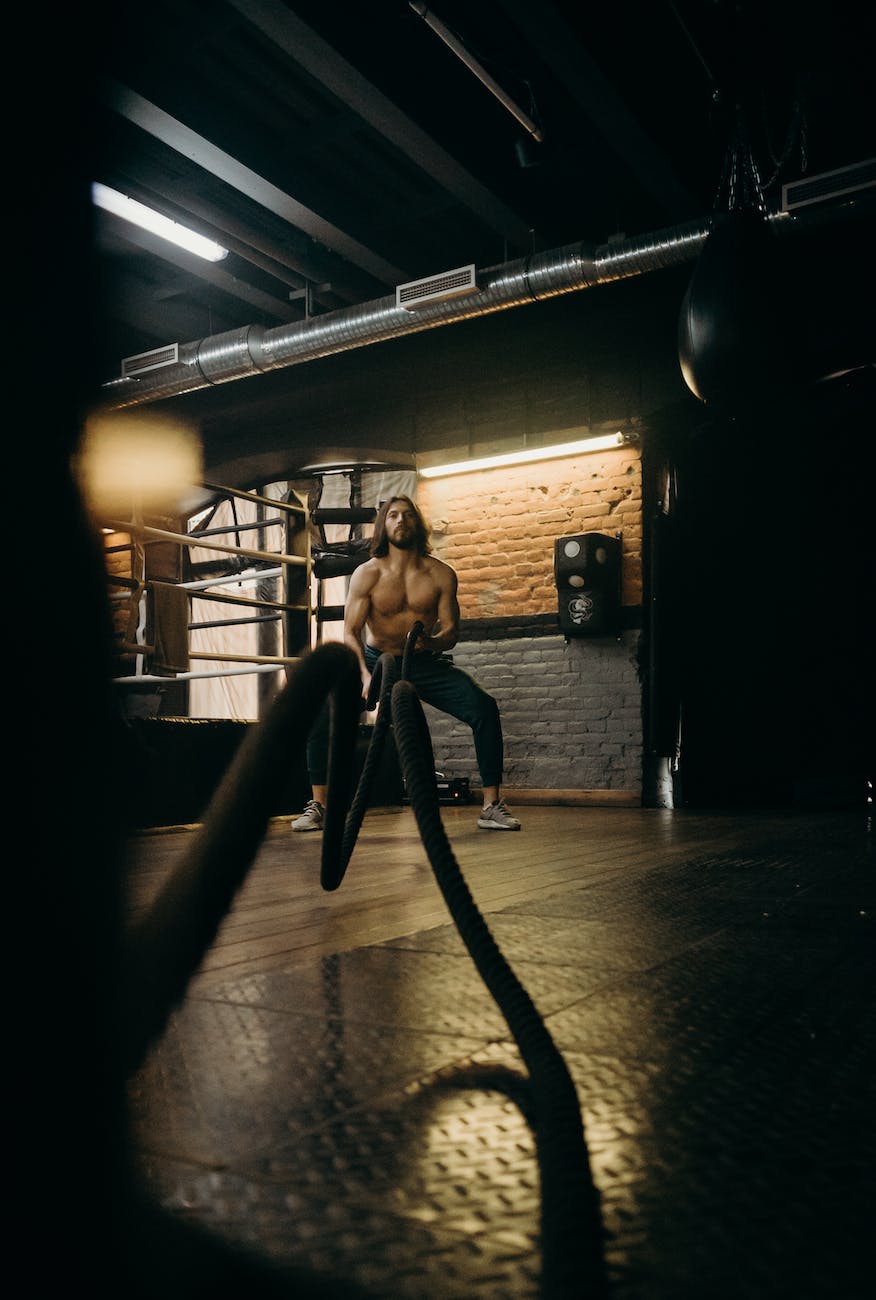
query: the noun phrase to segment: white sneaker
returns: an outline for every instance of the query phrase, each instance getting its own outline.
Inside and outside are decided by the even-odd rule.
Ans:
[[[482,810],[477,822],[478,828],[514,831],[518,831],[522,828],[520,821],[510,814],[505,805],[504,801],[500,801],[486,805]]]
[[[291,822],[291,831],[317,831],[323,829],[325,810],[322,804],[312,799],[306,803],[303,813],[296,819]]]

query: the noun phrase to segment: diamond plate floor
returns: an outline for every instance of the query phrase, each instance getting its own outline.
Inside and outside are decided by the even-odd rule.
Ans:
[[[595,876],[583,869],[537,896],[489,912],[490,933],[538,1009],[575,1082],[604,1230],[607,1300],[863,1300],[876,1294],[871,1244],[876,1214],[876,1036],[873,854],[870,823],[862,814],[832,814],[779,820],[728,814],[703,849],[692,835],[674,854]],[[482,1072],[460,1082],[458,1070],[470,1066],[523,1068],[514,1038],[451,922],[270,970],[193,988],[129,1087],[136,1159],[152,1196],[172,1214],[283,1263],[291,1261],[380,1300],[553,1300],[541,1277],[540,1182],[532,1130],[521,1108]],[[483,852],[513,852],[529,873],[538,870],[539,838],[490,836]],[[589,827],[586,809],[552,809],[570,829]],[[382,834],[392,850],[387,825],[366,821],[361,837]],[[626,812],[633,842],[648,813]],[[593,1294],[585,1278],[567,1294]]]

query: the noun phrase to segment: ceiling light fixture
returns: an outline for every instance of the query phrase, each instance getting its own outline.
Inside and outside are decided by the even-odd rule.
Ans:
[[[211,262],[220,261],[228,255],[228,250],[217,243],[194,232],[137,201],[105,185],[95,182],[92,186],[92,200],[95,205],[175,244]]]
[[[572,455],[612,449],[637,441],[635,436],[618,432],[613,434],[603,435],[566,443],[502,454],[442,465],[425,467],[418,470],[420,477],[427,478],[441,477],[490,468],[515,465]]]
[[[409,0],[410,6],[473,73],[504,106],[536,141],[542,141],[543,133],[472,56],[465,47],[441,21],[431,13],[428,5],[417,0]]]

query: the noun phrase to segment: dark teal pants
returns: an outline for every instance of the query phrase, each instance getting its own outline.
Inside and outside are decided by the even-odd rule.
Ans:
[[[454,665],[449,658],[423,653],[415,653],[410,656],[409,678],[422,701],[468,725],[472,730],[479,773],[483,787],[498,786],[502,780],[504,753],[500,715],[496,701],[468,674]],[[306,757],[311,784],[325,785],[327,777],[329,733],[329,708],[327,702],[317,719],[308,741]],[[373,671],[382,653],[366,645],[365,658],[369,671]],[[402,656],[397,656],[396,665],[401,676]]]

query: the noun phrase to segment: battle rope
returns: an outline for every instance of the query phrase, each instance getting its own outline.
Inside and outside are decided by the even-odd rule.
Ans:
[[[342,881],[354,849],[369,802],[371,791],[391,722],[391,689],[399,677],[394,657],[386,653],[380,656],[373,672],[365,707],[370,711],[377,707],[378,712],[355,793],[344,823],[340,850],[335,858],[327,848],[324,834],[321,866],[321,885],[327,892],[337,889]],[[333,767],[335,737],[333,733],[330,738],[329,769],[329,797],[337,775]],[[330,806],[332,817],[340,816],[334,812],[339,807],[336,803]],[[326,823],[329,818],[329,806],[327,798]]]
[[[407,680],[410,678],[411,657],[414,653],[417,642],[424,631],[424,624],[420,621],[415,621],[406,638],[402,659],[402,668],[401,673],[402,679]]]
[[[399,679],[393,655],[382,655],[375,667],[367,704],[373,709],[378,688],[380,699],[378,718],[345,830],[344,853],[338,872],[331,876],[323,846],[323,879],[341,880],[358,835],[370,787],[370,770],[376,767],[388,729],[390,712],[405,784],[427,855],[458,931],[480,975],[505,1018],[529,1073],[528,1079],[498,1067],[465,1068],[457,1074],[459,1085],[501,1090],[519,1106],[533,1131],[542,1184],[541,1223],[543,1295],[551,1300],[579,1300],[606,1295],[602,1222],[597,1191],[592,1179],[576,1089],[565,1062],[532,1001],[500,951],[469,890],[447,838],[440,815],[431,736],[419,696],[410,679],[411,658],[424,626],[418,621],[407,636]]]
[[[330,850],[337,831],[338,803],[332,804],[333,837],[328,846],[324,833],[321,866],[321,885],[327,892],[339,888],[348,867],[369,802],[374,776],[378,768],[392,719],[391,692],[399,676],[396,658],[388,652],[380,655],[372,674],[365,706],[368,711],[378,710],[376,719],[355,793],[343,826],[341,849],[336,857]],[[417,620],[407,635],[402,658],[401,679],[409,678],[411,658],[417,641],[424,630],[423,622]],[[334,737],[332,728],[330,738],[328,790],[339,780],[346,781],[346,774],[334,770]],[[330,816],[327,801],[326,822]]]
[[[418,828],[437,881],[458,930],[479,973],[506,1020],[530,1075],[531,1107],[521,1103],[520,1089],[511,1072],[484,1076],[480,1086],[501,1088],[519,1105],[533,1130],[541,1179],[542,1290],[545,1298],[578,1300],[606,1295],[602,1223],[598,1194],[592,1178],[576,1089],[564,1060],[531,999],[502,954],[471,895],[444,831],[435,787],[434,762],[430,736],[421,701],[413,685],[403,678],[393,686],[391,698],[395,738]],[[461,1081],[477,1083],[477,1074]]]
[[[341,643],[327,643],[299,661],[267,718],[246,737],[211,801],[195,841],[145,916],[131,932],[127,957],[127,1068],[133,1073],[163,1030],[214,938],[255,857],[288,771],[289,738],[308,734],[327,696],[331,704],[328,791],[323,837],[321,883],[326,890],[336,889],[342,881],[363,819],[371,782],[390,723],[394,729],[403,775],[424,846],[450,913],[479,973],[506,1020],[530,1075],[528,1079],[495,1067],[463,1071],[457,1078],[501,1089],[519,1105],[534,1133],[541,1183],[542,1293],[546,1300],[599,1300],[606,1295],[602,1224],[574,1082],[539,1013],[501,953],[473,899],[447,839],[440,816],[431,739],[421,701],[407,674],[421,624],[415,625],[407,640],[400,679],[393,655],[381,655],[373,674],[366,707],[379,706],[378,718],[354,798],[350,797],[361,697],[360,668],[355,654]]]
[[[285,687],[262,722],[246,735],[213,795],[191,843],[145,915],[137,921],[127,936],[124,955],[125,985],[123,992],[126,1068],[131,1072],[141,1064],[151,1044],[162,1032],[214,940],[239,888],[244,882],[289,779],[290,757],[301,737],[308,734],[326,698],[330,698],[334,789],[329,793],[325,837],[330,852],[339,853],[343,823],[338,826],[337,808],[349,791],[361,703],[361,673],[354,652],[339,643],[327,643],[295,663]]]

